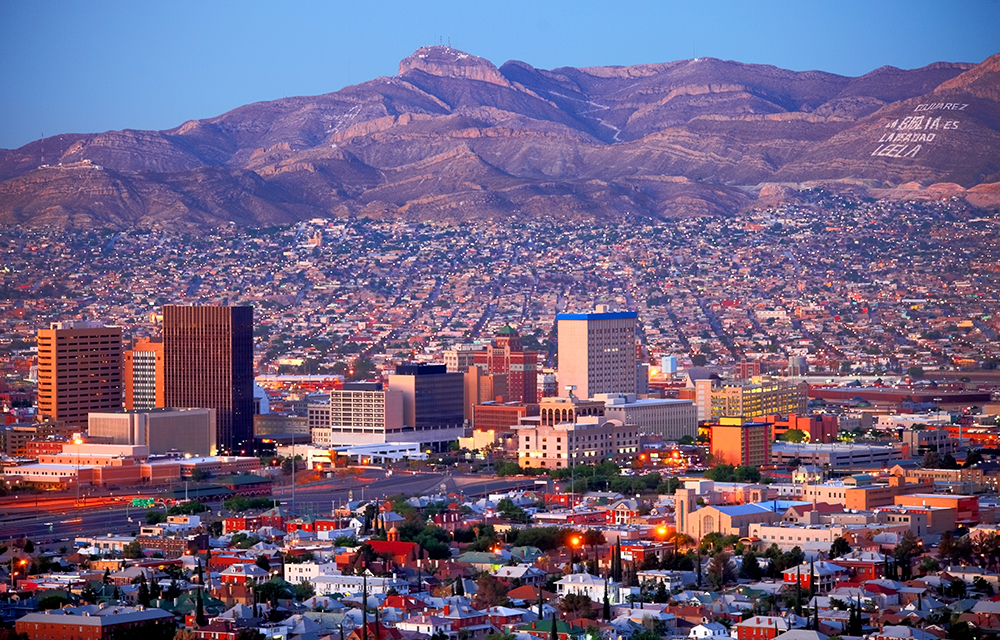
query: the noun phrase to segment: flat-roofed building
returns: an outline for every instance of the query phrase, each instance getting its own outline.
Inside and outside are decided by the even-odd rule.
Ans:
[[[769,463],[771,459],[771,425],[767,423],[746,421],[741,418],[729,418],[723,417],[718,423],[710,425],[711,452],[719,463],[750,466],[759,468]]]
[[[39,330],[37,336],[38,360],[38,384],[37,399],[39,413],[45,418],[80,427],[86,426],[88,413],[114,411],[122,407],[122,383],[123,363],[122,330],[118,327],[106,327],[96,322],[55,322],[47,329]]]
[[[386,441],[402,443],[411,442],[419,443],[422,449],[446,450],[451,443],[466,435],[464,398],[465,394],[464,375],[459,373],[448,373],[444,365],[412,364],[398,365],[395,373],[389,376],[389,390],[402,392],[403,424],[401,429],[387,430]]]
[[[468,371],[470,367],[475,366],[475,357],[477,353],[483,352],[487,349],[487,345],[477,344],[462,344],[443,351],[443,357],[445,366],[448,373],[464,373]]]
[[[595,419],[589,422],[559,423],[554,425],[536,424],[521,424],[514,427],[517,434],[518,463],[525,468],[564,468],[583,463],[595,464],[607,459],[625,461],[634,458],[640,447],[639,428],[634,425],[626,425],[616,420]]]
[[[77,607],[69,607],[28,614],[15,621],[15,631],[31,640],[110,640],[125,634],[137,636],[147,632],[152,637],[160,637],[173,632],[175,625],[174,614],[155,608],[121,606],[107,607],[100,605],[86,605]]]
[[[150,453],[155,455],[176,452],[200,456],[214,455],[216,451],[216,409],[200,409],[165,408],[145,411],[136,411],[113,413],[90,413],[88,433],[91,437],[109,438],[111,444],[146,445]]]
[[[473,412],[473,425],[476,431],[491,431],[498,433],[511,431],[514,425],[518,424],[523,417],[538,415],[538,404],[528,405],[517,403],[504,403],[488,402],[474,406]]]
[[[221,452],[251,452],[253,445],[254,389],[253,366],[253,308],[248,306],[193,306],[167,305],[163,307],[164,363],[164,391],[166,406],[211,408],[216,410],[216,444]]]
[[[126,410],[148,410],[165,406],[164,383],[164,355],[162,339],[141,338],[135,341],[130,349],[123,352],[124,371],[123,380],[125,394],[124,403]]]
[[[475,365],[486,374],[491,375],[499,374],[506,377],[507,390],[504,399],[515,402],[534,404],[538,399],[537,381],[539,353],[534,351],[526,350],[522,347],[518,333],[512,326],[506,325],[497,331],[491,344],[487,349],[475,354]]]
[[[399,390],[385,390],[380,383],[347,383],[342,390],[332,390],[327,394],[325,402],[311,402],[308,406],[307,417],[313,443],[320,446],[385,443],[388,433],[400,432],[403,428],[403,393]]]
[[[582,398],[588,398],[599,393],[636,393],[638,389],[638,361],[636,355],[636,325],[638,317],[636,312],[605,312],[601,309],[594,313],[561,313],[556,316],[558,339],[558,374],[560,395],[568,396],[572,387],[572,394]]]
[[[615,419],[627,424],[638,425],[641,434],[659,436],[666,440],[679,440],[683,436],[697,436],[697,412],[692,400],[671,399],[639,398],[634,394],[598,394],[590,399],[605,402],[604,415],[607,419]]]
[[[760,376],[749,380],[733,381],[722,381],[711,378],[701,379],[694,381],[698,420],[717,420],[723,417],[741,417],[748,418],[793,414],[803,415],[807,413],[808,383],[766,376]]]
[[[957,525],[973,526],[980,523],[979,497],[975,496],[925,493],[916,493],[914,494],[896,496],[894,501],[896,505],[918,507],[936,507],[952,509],[955,511],[955,521]]]
[[[864,468],[872,468],[885,469],[904,459],[902,447],[887,445],[844,443],[805,443],[775,442],[771,447],[770,462],[777,465],[788,465],[797,459],[800,464],[810,464],[823,469]]]

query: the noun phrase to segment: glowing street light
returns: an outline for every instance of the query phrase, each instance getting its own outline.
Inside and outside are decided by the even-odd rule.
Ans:
[[[73,441],[77,448],[76,465],[76,504],[78,505],[80,501],[80,446],[83,442],[81,438],[77,437]]]

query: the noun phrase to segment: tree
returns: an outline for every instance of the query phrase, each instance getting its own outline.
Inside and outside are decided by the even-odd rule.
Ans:
[[[166,521],[166,516],[163,512],[156,510],[151,510],[146,512],[145,518],[148,525],[155,525]]]
[[[730,555],[724,551],[720,551],[712,557],[707,569],[709,580],[715,590],[720,589],[735,578],[730,561]]]
[[[131,559],[135,559],[143,557],[143,551],[141,545],[136,539],[124,545],[122,549],[122,554],[124,558]]]
[[[137,592],[137,602],[141,605],[147,607],[150,605],[151,599],[151,592],[144,577],[139,584]]]
[[[755,553],[749,550],[743,555],[739,575],[740,578],[756,581],[760,580],[762,573]]]
[[[476,591],[473,602],[476,609],[481,610],[500,605],[507,601],[507,596],[508,588],[504,583],[488,573],[484,573],[476,582]]]
[[[832,559],[848,555],[852,550],[850,544],[842,537],[837,537],[833,542],[829,554],[829,558]]]
[[[591,599],[588,595],[582,594],[568,593],[558,603],[559,610],[565,614],[576,614],[585,617],[591,617],[593,603]]]
[[[924,375],[924,371],[922,367],[916,366],[912,366],[907,369],[907,375],[912,378],[922,378]]]
[[[927,451],[924,456],[922,462],[923,468],[935,469],[940,467],[941,459],[939,454],[935,451]]]
[[[270,571],[271,566],[268,557],[262,554],[258,555],[255,561],[255,565],[266,571]]]
[[[196,618],[195,616],[196,623],[199,627],[207,624],[207,619],[205,615],[204,606],[201,587],[197,590],[196,601]]]
[[[602,616],[605,621],[610,621],[611,617],[611,610],[609,597],[608,582],[607,576],[605,576],[605,580],[603,602],[603,607]]]
[[[464,583],[464,579],[460,576],[453,582],[453,592],[455,596],[465,596]]]
[[[907,530],[900,541],[896,546],[894,550],[894,556],[901,569],[901,573],[900,580],[907,581],[911,579],[911,560],[916,555],[919,544],[914,532]]]
[[[591,547],[594,552],[597,546],[602,544],[606,541],[604,535],[599,529],[589,528],[583,532],[582,541],[583,545]]]
[[[810,439],[810,435],[805,431],[798,429],[789,429],[780,436],[780,440],[786,442],[797,443],[808,442]]]
[[[303,601],[312,597],[316,594],[315,588],[311,582],[304,581],[294,584],[291,589],[293,597],[298,601]]]
[[[498,512],[505,518],[520,523],[524,523],[528,522],[529,518],[528,514],[521,508],[513,503],[510,498],[502,498],[497,504]]]

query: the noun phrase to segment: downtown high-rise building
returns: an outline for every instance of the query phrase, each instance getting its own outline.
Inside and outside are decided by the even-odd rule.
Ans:
[[[147,410],[165,407],[164,384],[164,358],[163,343],[161,339],[142,338],[135,341],[131,349],[124,351],[124,403],[126,411]]]
[[[233,454],[250,453],[253,448],[254,381],[253,370],[253,308],[248,306],[190,306],[168,305],[163,308],[164,376],[164,394],[166,406],[216,409],[217,445],[220,452]]]
[[[496,331],[492,344],[486,349],[475,354],[475,365],[488,375],[502,374],[507,376],[507,392],[504,401],[532,404],[538,402],[537,376],[538,372],[538,352],[523,350],[518,332],[508,324]]]
[[[557,315],[558,363],[559,392],[561,396],[573,395],[582,399],[590,398],[597,394],[635,394],[638,390],[639,367],[636,352],[636,334],[637,312],[605,312],[601,311],[593,313],[563,313]]]
[[[122,407],[122,330],[118,327],[107,327],[95,322],[55,322],[47,329],[40,329],[37,334],[38,356],[38,386],[37,399],[39,412],[44,418],[75,426],[86,427],[90,412],[120,411]]]
[[[395,373],[389,376],[389,390],[401,392],[403,429],[394,433],[387,433],[387,440],[391,442],[420,442],[421,449],[446,450],[450,443],[466,435],[464,411],[464,375],[460,373],[448,373],[445,365],[417,364],[403,364],[396,367]]]

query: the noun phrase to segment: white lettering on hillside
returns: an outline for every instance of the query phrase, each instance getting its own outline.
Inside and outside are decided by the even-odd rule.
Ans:
[[[941,140],[942,131],[951,131],[960,129],[961,121],[944,116],[924,115],[912,115],[885,122],[884,129],[888,130],[881,135],[871,156],[890,158],[915,158],[923,148]],[[944,111],[964,111],[969,105],[965,103],[930,103],[917,105],[913,112]]]

